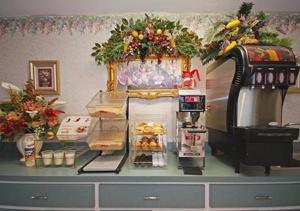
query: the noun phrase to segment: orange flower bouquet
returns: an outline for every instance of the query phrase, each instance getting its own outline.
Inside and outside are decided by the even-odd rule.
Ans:
[[[50,139],[54,138],[59,126],[59,115],[62,111],[53,108],[53,105],[58,98],[53,99],[49,101],[44,98],[36,93],[33,86],[32,81],[27,81],[23,90],[11,84],[7,83],[2,83],[2,86],[7,89],[9,94],[10,100],[0,103],[0,134],[2,138],[12,139],[17,136],[27,133],[35,133],[37,139],[44,137]]]

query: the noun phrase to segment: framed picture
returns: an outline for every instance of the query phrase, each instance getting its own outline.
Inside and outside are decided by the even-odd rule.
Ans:
[[[45,95],[59,95],[59,66],[59,62],[56,60],[31,60],[33,61],[29,61],[29,78],[34,81],[33,82],[35,89],[36,90],[38,94]]]
[[[152,99],[160,97],[174,97],[178,95],[178,88],[180,85],[182,77],[182,71],[190,69],[191,62],[189,58],[181,57],[164,57],[159,65],[156,57],[150,57],[146,58],[144,62],[138,59],[127,62],[115,62],[108,65],[109,76],[107,86],[108,91],[121,90],[125,90],[129,93],[129,97],[133,97],[147,99]]]

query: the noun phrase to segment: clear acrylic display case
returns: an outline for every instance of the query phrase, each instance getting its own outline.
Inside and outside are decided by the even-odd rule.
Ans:
[[[90,150],[122,150],[124,147],[126,143],[127,135],[128,121],[125,119],[114,120],[110,120],[106,119],[108,120],[99,120],[95,128],[91,134],[87,139],[87,142],[90,148]]]
[[[95,117],[111,119],[118,118],[126,119],[126,104],[128,96],[126,92],[120,92],[98,92],[92,99],[88,104],[86,107],[91,117]]]
[[[91,150],[106,151],[112,151],[123,150],[126,144],[127,136],[128,122],[126,116],[127,100],[128,96],[126,92],[103,92],[99,91],[86,106],[89,113],[91,117],[98,117],[97,123],[93,130],[87,139],[87,142]]]
[[[163,118],[152,115],[138,115],[131,126],[131,136],[130,151],[131,155],[130,157],[132,166],[139,167],[167,167],[167,136],[166,125]]]

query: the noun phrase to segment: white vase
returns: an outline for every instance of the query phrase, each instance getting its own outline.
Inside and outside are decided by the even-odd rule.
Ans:
[[[27,141],[35,141],[35,149],[36,157],[39,157],[39,152],[40,152],[43,145],[43,141],[39,140],[36,140],[36,137],[34,133],[28,133],[21,136],[21,137],[16,140],[16,143],[18,150],[22,156],[23,157],[19,160],[21,161],[25,161],[25,143]]]

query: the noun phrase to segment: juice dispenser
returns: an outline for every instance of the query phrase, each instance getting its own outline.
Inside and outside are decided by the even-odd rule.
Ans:
[[[212,154],[216,155],[219,152],[230,154],[233,160],[235,172],[239,172],[241,162],[247,165],[255,165],[265,167],[265,173],[269,174],[271,165],[283,165],[287,164],[292,160],[293,142],[299,136],[299,129],[295,128],[285,127],[282,124],[282,108],[287,91],[289,87],[295,85],[299,70],[293,53],[290,49],[278,46],[267,46],[246,45],[242,46],[238,46],[209,66],[207,70],[207,102],[210,109],[206,115],[208,134],[208,142],[212,150]]]

